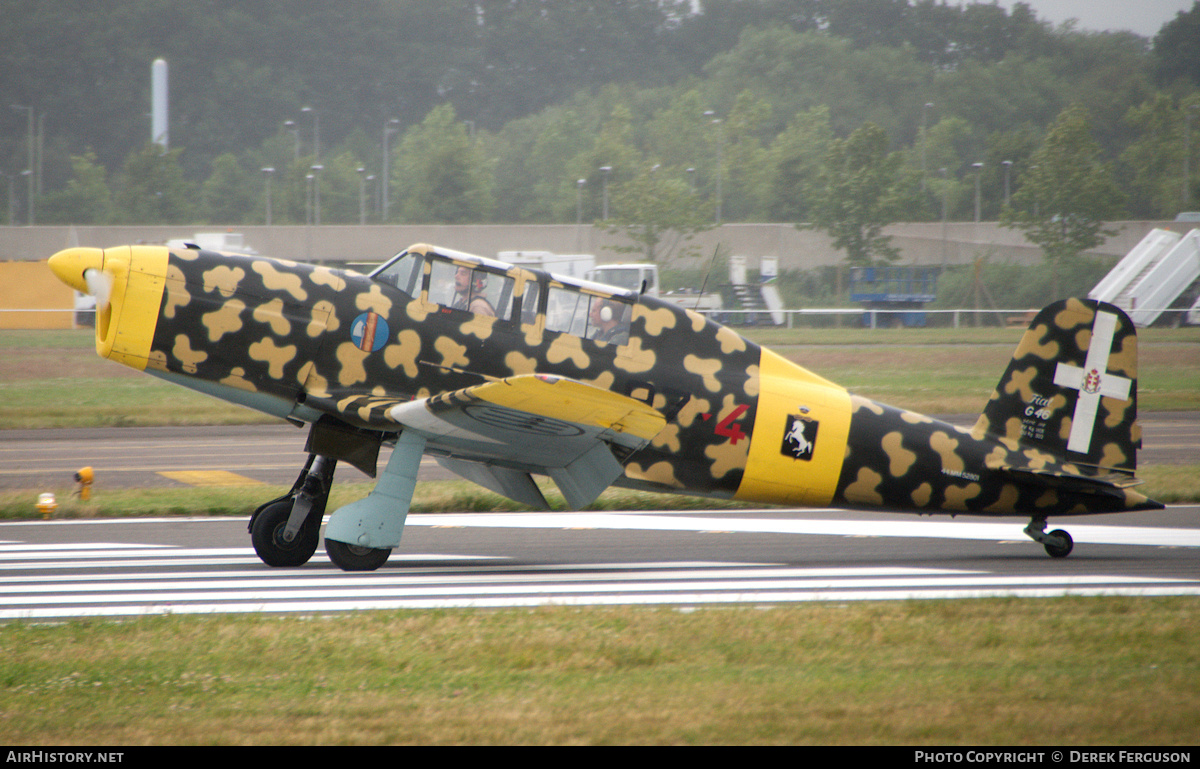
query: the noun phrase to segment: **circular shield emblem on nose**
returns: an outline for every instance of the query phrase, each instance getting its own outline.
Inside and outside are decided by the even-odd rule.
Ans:
[[[369,311],[356,317],[351,326],[351,338],[355,345],[364,352],[374,352],[386,345],[389,335],[389,328],[385,319],[373,311]]]

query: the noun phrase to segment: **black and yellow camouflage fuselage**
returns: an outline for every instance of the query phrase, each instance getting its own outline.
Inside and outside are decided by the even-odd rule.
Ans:
[[[625,472],[616,483],[654,490],[793,505],[862,505],[929,512],[1046,516],[1159,507],[1129,488],[1136,463],[1136,332],[1126,316],[1114,316],[1104,370],[1087,371],[1097,304],[1073,299],[1046,309],[1034,321],[979,422],[969,430],[861,398],[694,312],[658,300],[589,284],[575,287],[590,295],[611,296],[631,304],[628,337],[617,345],[547,328],[546,289],[571,284],[565,279],[506,265],[487,263],[511,280],[513,309],[506,319],[459,311],[430,299],[429,265],[411,293],[364,274],[299,263],[189,249],[138,246],[109,249],[71,249],[58,255],[55,270],[68,282],[90,266],[115,276],[111,306],[97,315],[97,348],[105,357],[244,406],[302,423],[331,418],[384,442],[404,428],[394,415],[396,406],[530,373],[574,380],[642,402],[661,414],[666,424],[647,444],[626,453],[612,447]],[[480,450],[466,459],[530,469],[510,447]],[[1087,441],[1066,450],[1085,393],[1094,407]],[[408,252],[477,266],[482,260],[417,245]],[[1105,395],[1100,380],[1129,381],[1127,397]],[[537,285],[542,304],[521,307]]]

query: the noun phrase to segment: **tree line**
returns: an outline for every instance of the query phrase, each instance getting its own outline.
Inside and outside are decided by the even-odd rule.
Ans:
[[[1086,172],[1101,204],[1083,219],[1167,218],[1199,204],[1200,115],[1200,3],[1167,24],[1151,41],[1129,33],[1087,33],[1039,21],[1028,6],[917,0],[499,0],[471,2],[419,0],[269,0],[252,5],[224,0],[170,0],[96,8],[88,3],[3,1],[7,22],[0,31],[0,88],[11,104],[0,148],[9,185],[8,222],[26,223],[31,189],[37,223],[237,224],[305,223],[601,222],[623,229],[648,256],[672,246],[665,235],[734,221],[845,223],[851,209],[867,220],[1005,219],[1018,226],[1051,207],[1055,188],[1044,155],[1057,126],[1072,126],[1065,169]],[[161,55],[171,66],[171,134],[167,149],[149,142],[149,64]],[[846,231],[852,260],[887,258],[887,243]]]

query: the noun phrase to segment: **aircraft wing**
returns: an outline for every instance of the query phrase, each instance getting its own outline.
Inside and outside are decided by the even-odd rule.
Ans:
[[[392,406],[387,413],[392,420],[426,438],[426,452],[436,457],[443,466],[485,487],[530,506],[544,509],[548,505],[529,473],[549,474],[574,510],[586,506],[623,473],[623,460],[648,443],[667,423],[662,413],[641,401],[571,379],[538,375],[522,375]]]

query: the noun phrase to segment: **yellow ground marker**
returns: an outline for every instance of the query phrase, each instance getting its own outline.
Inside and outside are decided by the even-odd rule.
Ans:
[[[220,470],[212,471],[162,471],[158,473],[160,476],[193,486],[221,487],[265,485],[261,482],[232,472]]]

